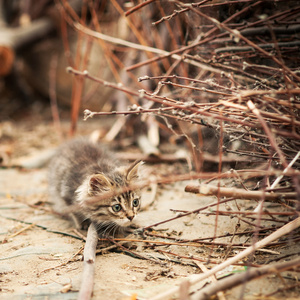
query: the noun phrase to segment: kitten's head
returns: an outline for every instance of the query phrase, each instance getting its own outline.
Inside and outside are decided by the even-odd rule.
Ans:
[[[140,190],[129,190],[118,193],[121,190],[137,182],[139,175],[139,168],[142,163],[141,161],[137,161],[128,167],[121,167],[117,168],[112,172],[108,174],[99,173],[89,176],[84,182],[76,191],[77,197],[77,201],[83,209],[83,216],[96,224],[100,225],[113,223],[117,226],[126,226],[128,222],[133,220],[137,213],[140,207]],[[115,194],[108,198],[102,199],[105,194],[110,194],[108,193]]]

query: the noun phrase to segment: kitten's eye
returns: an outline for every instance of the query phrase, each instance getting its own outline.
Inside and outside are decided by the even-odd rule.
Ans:
[[[132,203],[133,207],[138,207],[139,205],[139,199],[134,199]]]
[[[112,210],[115,212],[119,212],[122,208],[120,204],[116,204],[112,206]]]

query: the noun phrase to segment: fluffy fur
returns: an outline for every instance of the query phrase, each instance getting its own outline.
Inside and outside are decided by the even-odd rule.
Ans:
[[[121,166],[112,154],[99,145],[91,142],[85,139],[77,139],[67,143],[60,147],[50,163],[49,168],[49,190],[50,198],[54,205],[54,210],[63,215],[67,215],[73,219],[77,227],[81,227],[84,222],[87,226],[91,221],[97,226],[99,233],[106,234],[112,233],[118,229],[127,225],[135,216],[140,207],[140,190],[132,191],[126,188],[136,182],[139,177],[139,168],[142,162],[136,162],[127,167]],[[108,198],[103,199],[103,195],[110,192],[115,195]],[[123,193],[117,193],[123,189]]]

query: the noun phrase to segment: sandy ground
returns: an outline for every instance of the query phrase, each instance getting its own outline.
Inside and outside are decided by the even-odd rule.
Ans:
[[[85,242],[74,232],[73,224],[61,218],[53,213],[47,197],[47,171],[45,167],[39,169],[23,170],[15,168],[0,168],[0,238],[2,242],[0,258],[0,299],[76,299],[80,287],[82,268],[82,249]],[[238,247],[228,248],[219,246],[213,248],[209,245],[200,244],[196,247],[173,245],[151,245],[139,242],[132,242],[132,251],[144,257],[144,260],[121,249],[109,251],[97,256],[96,263],[94,293],[93,299],[134,299],[134,295],[138,295],[138,299],[146,299],[181,282],[189,275],[202,273],[194,258],[206,260],[210,256],[211,260],[220,262],[242,250]],[[192,210],[216,201],[215,197],[202,197],[183,192],[187,182],[168,185],[159,186],[153,204],[149,205],[153,198],[150,190],[143,192],[144,208],[135,220],[139,226],[147,226],[177,215],[169,209],[180,210]],[[177,219],[154,228],[154,234],[190,239],[214,236],[216,218],[212,215],[199,214]],[[266,277],[229,291],[225,295],[225,299],[238,299],[241,294],[246,298],[254,299],[275,291],[286,283],[290,285],[297,280],[291,272],[283,279],[275,275]],[[289,253],[298,253],[299,245],[273,248],[268,252],[257,252],[254,258],[255,263],[264,263]],[[254,229],[246,223],[241,223],[235,218],[219,216],[217,234],[236,231],[241,232]],[[52,142],[47,143],[47,138],[51,141],[48,124],[36,129],[36,138],[40,140],[32,148],[37,153],[42,153]],[[146,166],[150,173],[158,169],[171,174],[175,169],[174,165],[161,164]],[[280,298],[297,297],[299,290],[295,289],[287,292],[275,294]],[[217,276],[226,275],[245,269],[241,265],[226,269]],[[249,235],[235,236],[232,242],[237,243],[251,240]],[[239,209],[250,209],[254,204],[248,201],[239,201]],[[21,145],[27,139],[23,136],[9,140],[11,146],[14,139],[19,138],[17,145]],[[155,237],[145,238],[168,243],[171,240]],[[232,237],[225,237],[216,241],[229,243]],[[140,234],[129,238],[142,239]],[[41,144],[40,135],[44,136],[43,147]],[[31,153],[28,149],[21,154],[27,155]],[[205,266],[210,269],[214,264],[210,263]],[[169,254],[156,251],[157,250],[169,251]],[[181,259],[171,252],[185,257]],[[219,208],[225,211],[228,207],[223,206]],[[272,226],[270,221],[264,226]],[[30,141],[30,133],[26,131]],[[206,283],[202,282],[197,288]],[[232,209],[236,209],[232,204]]]

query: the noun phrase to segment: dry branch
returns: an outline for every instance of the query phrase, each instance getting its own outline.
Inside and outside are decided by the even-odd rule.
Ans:
[[[260,277],[269,275],[270,274],[279,273],[284,271],[296,269],[300,264],[300,259],[297,258],[290,261],[273,264],[257,268],[252,268],[242,274],[237,274],[213,283],[202,289],[198,292],[193,295],[192,299],[202,300],[207,299],[221,291],[225,291],[226,290]]]
[[[223,290],[219,290],[221,291],[217,291],[213,294],[217,294],[219,300],[226,300],[225,296],[224,295]],[[201,269],[203,273],[207,272],[208,270],[204,264],[202,263],[196,262],[196,263],[200,269]],[[211,275],[211,280],[214,284],[212,285],[215,286],[215,284],[217,281],[216,275],[212,276]],[[197,297],[198,293],[195,295],[193,295],[193,297]]]
[[[202,186],[187,185],[184,191],[198,194],[209,195],[213,195],[223,197],[233,197],[237,199],[262,200],[263,199],[273,201],[285,199],[295,199],[297,194],[294,192],[281,193],[277,193],[261,191],[251,191],[242,189],[221,187],[210,185],[200,185]]]
[[[93,291],[94,279],[95,260],[96,254],[96,248],[98,240],[98,235],[96,229],[93,224],[91,224],[88,229],[87,236],[87,238],[84,250],[84,260],[82,276],[82,281],[78,297],[78,300],[87,300],[91,299]]]
[[[130,42],[117,38],[112,37],[92,30],[88,28],[83,26],[79,23],[73,25],[78,30],[90,36],[112,43],[119,45],[125,46],[130,48],[147,52],[159,54],[160,56],[169,57],[169,56],[177,60],[182,60],[182,57],[178,55],[175,53],[170,53],[164,50],[134,43]],[[203,64],[199,62],[191,60],[187,58],[183,61],[194,66],[214,72],[219,73],[222,71]],[[133,67],[125,69],[128,71],[131,71]],[[155,58],[150,61],[154,61],[157,59]]]
[[[1,33],[0,36],[0,75],[3,76],[7,75],[11,70],[13,63],[14,63],[15,53],[19,48],[33,42],[46,35],[54,29],[54,25],[50,19],[44,18],[45,19],[40,19],[33,22],[29,25],[24,27],[10,28],[4,27],[0,28]]]
[[[282,69],[289,73],[295,78],[299,81],[300,81],[300,77],[294,72],[288,68],[285,64],[276,57],[271,54],[263,49],[253,42],[248,39],[244,36],[237,30],[233,30],[223,23],[222,23],[215,19],[210,17],[198,10],[197,10],[193,7],[185,4],[179,1],[175,1],[180,5],[185,6],[189,6],[189,9],[204,18],[207,19],[214,24],[230,33],[233,37],[235,37],[237,41],[243,40],[244,42],[253,48],[267,57],[269,57],[280,66],[282,67]]]
[[[212,275],[216,274],[216,272],[220,271],[232,264],[235,263],[251,254],[256,250],[261,248],[267,245],[273,241],[287,234],[296,229],[300,226],[300,216],[298,218],[285,225],[265,238],[249,247],[244,250],[235,256],[214,267],[210,270],[204,274],[196,275],[189,279],[191,286],[207,278]],[[167,299],[173,295],[178,292],[179,288],[175,287],[150,299],[153,300],[160,300]]]
[[[56,25],[54,21],[49,17],[43,17],[39,19],[32,21],[25,25],[21,25],[17,27],[10,27],[4,20],[3,2],[2,4],[1,2],[0,15],[0,76],[5,76],[10,72],[15,60],[15,53],[22,47],[27,46],[34,43],[40,39],[47,37],[49,33],[50,33],[56,29]],[[76,10],[80,9],[81,5],[81,0],[74,0],[70,1],[70,5]]]

